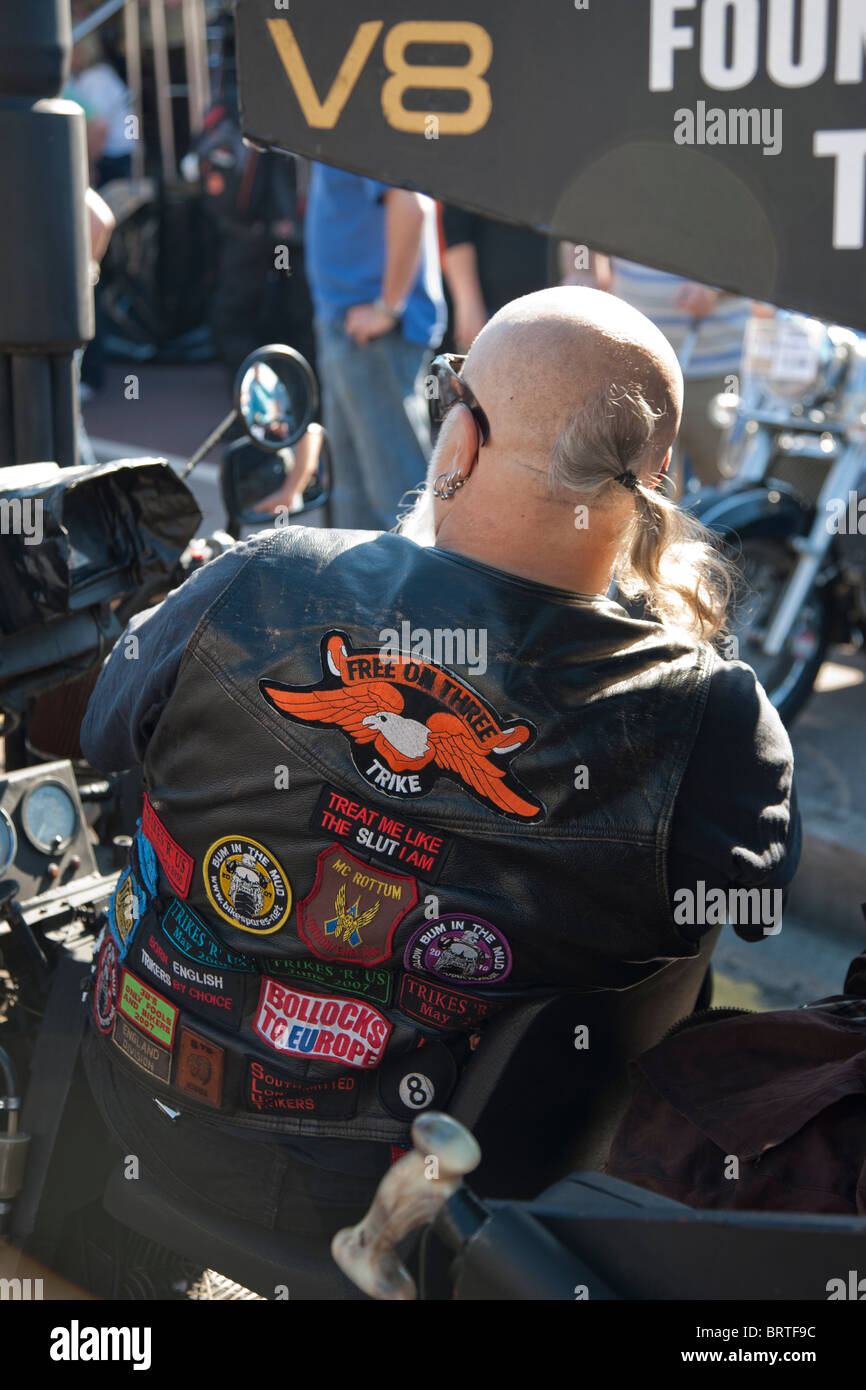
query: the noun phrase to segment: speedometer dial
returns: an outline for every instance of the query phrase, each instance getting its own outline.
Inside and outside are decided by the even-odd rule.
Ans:
[[[4,874],[13,862],[17,851],[17,838],[14,826],[9,816],[5,810],[0,807],[0,877]]]
[[[75,835],[78,825],[78,815],[75,803],[68,789],[60,782],[48,780],[31,789],[23,801],[21,808],[21,821],[26,835],[35,848],[47,854],[54,854],[66,848]]]

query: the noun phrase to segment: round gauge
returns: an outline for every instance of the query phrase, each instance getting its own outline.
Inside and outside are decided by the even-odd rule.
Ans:
[[[5,810],[0,807],[0,877],[4,874],[13,862],[17,851],[17,838],[14,826],[9,816]]]
[[[27,793],[21,805],[21,821],[26,835],[35,848],[47,854],[54,854],[66,848],[74,836],[78,826],[78,815],[75,803],[68,789],[60,782],[48,780],[38,784]]]

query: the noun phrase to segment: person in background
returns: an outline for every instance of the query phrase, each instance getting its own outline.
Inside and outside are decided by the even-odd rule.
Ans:
[[[446,286],[452,302],[451,335],[458,353],[465,354],[490,317],[510,301],[548,286],[551,282],[549,239],[539,233],[445,204],[442,214],[444,248],[442,264]]]
[[[445,319],[434,202],[426,196],[318,164],[312,167],[306,223],[307,267],[314,307],[317,355],[322,381],[324,419],[335,464],[332,516],[335,526],[380,530],[393,527],[403,495],[423,481],[430,444],[422,379],[433,349],[441,340]]]
[[[131,170],[131,149],[129,128],[130,104],[127,87],[116,70],[105,58],[99,34],[93,30],[72,47],[71,73],[64,95],[83,106],[87,120],[87,140],[91,171],[91,181],[97,189],[114,178],[129,178]]]
[[[736,387],[735,379],[740,371],[745,331],[751,309],[751,300],[619,258],[594,253],[592,257],[590,277],[583,282],[616,295],[643,313],[659,328],[680,356],[692,326],[697,325],[697,333],[682,365],[684,381],[683,417],[678,445],[686,457],[692,473],[705,486],[717,485],[723,478],[718,462],[725,432],[708,417],[709,404],[717,394]]]

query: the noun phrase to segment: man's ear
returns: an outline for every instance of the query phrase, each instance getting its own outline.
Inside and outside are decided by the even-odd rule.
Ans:
[[[468,477],[472,471],[478,458],[480,443],[480,433],[474,418],[468,407],[461,405],[453,409],[454,425],[452,433],[454,443],[453,460],[449,469]]]

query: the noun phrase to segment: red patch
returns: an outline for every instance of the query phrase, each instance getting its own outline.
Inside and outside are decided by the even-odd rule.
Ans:
[[[145,793],[142,816],[142,831],[155,850],[167,879],[173,890],[181,899],[186,898],[191,882],[194,865],[194,860],[171,836],[150,803]]]
[[[401,984],[398,1006],[403,1013],[431,1027],[463,1031],[475,1026],[489,1014],[502,1006],[445,986],[405,974]]]
[[[119,964],[117,944],[112,936],[107,935],[99,954],[93,993],[93,1009],[96,1025],[103,1034],[107,1035],[111,1033],[117,1004],[119,981]]]
[[[318,958],[350,960],[369,967],[388,960],[396,927],[417,902],[417,888],[414,879],[384,871],[360,860],[339,845],[333,845],[318,855],[317,876],[311,893],[298,904],[298,929],[301,937]]]
[[[217,1108],[221,1106],[222,1099],[225,1052],[223,1048],[182,1025],[180,1029],[180,1040],[174,1084],[181,1091]]]
[[[345,1067],[370,1068],[379,1065],[393,1026],[378,1010],[361,1000],[309,994],[272,979],[264,977],[257,1012],[253,1020],[253,1029],[264,1043],[275,1051],[310,1061],[328,1060]]]

